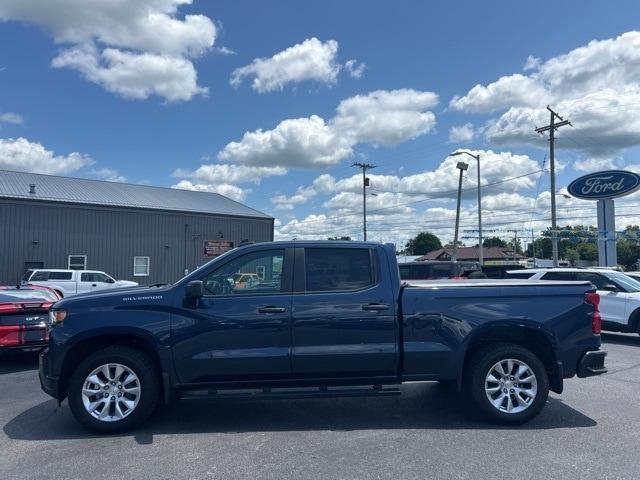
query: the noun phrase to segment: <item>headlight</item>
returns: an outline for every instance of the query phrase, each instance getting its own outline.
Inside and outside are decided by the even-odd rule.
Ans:
[[[65,310],[50,310],[49,313],[49,322],[51,326],[55,325],[59,323],[63,322],[66,317],[67,313]]]

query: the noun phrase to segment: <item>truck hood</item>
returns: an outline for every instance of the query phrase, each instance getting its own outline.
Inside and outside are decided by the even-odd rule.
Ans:
[[[72,308],[75,306],[92,306],[121,305],[133,301],[144,301],[148,300],[156,302],[161,301],[166,297],[171,285],[164,285],[162,286],[130,286],[119,288],[114,288],[84,293],[65,298],[57,302],[53,308],[60,309]]]

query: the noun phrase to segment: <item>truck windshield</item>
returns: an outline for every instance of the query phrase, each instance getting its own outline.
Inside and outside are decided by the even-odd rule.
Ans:
[[[628,292],[640,292],[640,282],[622,273],[614,271],[604,273],[605,276],[616,283],[618,285],[624,288]]]

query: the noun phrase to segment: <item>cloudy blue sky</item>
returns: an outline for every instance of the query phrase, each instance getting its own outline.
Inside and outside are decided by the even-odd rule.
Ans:
[[[558,187],[585,173],[615,166],[640,171],[640,32],[635,32],[640,6],[637,1],[567,1],[554,3],[552,12],[532,2],[323,1],[57,0],[0,0],[0,168],[219,192],[277,217],[277,238],[321,238],[331,235],[361,235],[361,178],[350,164],[360,160],[378,165],[370,174],[370,238],[401,243],[419,230],[431,230],[448,239],[451,235],[456,183],[455,159],[446,156],[457,149],[468,149],[482,155],[485,222],[501,236],[509,229],[538,230],[549,225],[547,142],[532,130],[548,122],[547,103],[574,123],[558,132]],[[594,204],[559,197],[561,223],[595,223]],[[463,229],[474,229],[476,172],[473,164],[464,182]],[[640,221],[637,194],[618,201],[618,226]]]

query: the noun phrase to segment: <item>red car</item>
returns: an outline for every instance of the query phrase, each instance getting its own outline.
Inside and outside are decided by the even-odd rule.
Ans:
[[[48,334],[47,329],[49,310],[52,305],[60,299],[59,295],[49,288],[36,286],[16,287],[10,287],[0,286],[0,353],[9,350],[36,350],[46,345],[48,341]]]

